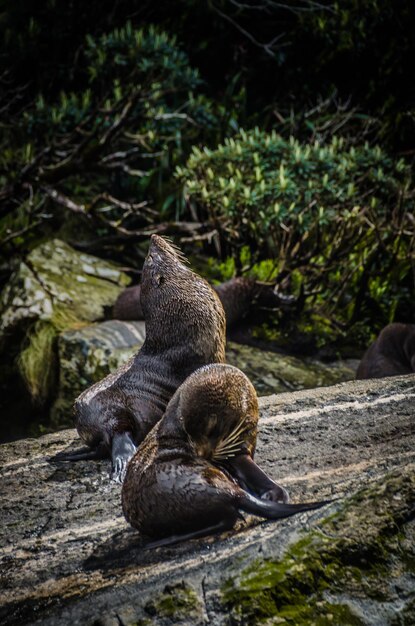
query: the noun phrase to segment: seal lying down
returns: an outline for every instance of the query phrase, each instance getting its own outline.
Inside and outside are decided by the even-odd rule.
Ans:
[[[146,323],[146,339],[138,353],[127,363],[83,392],[75,401],[75,422],[80,437],[91,448],[70,454],[62,453],[55,460],[73,461],[112,456],[113,479],[122,481],[128,461],[149,431],[161,418],[172,395],[183,381],[193,372],[205,364],[225,361],[225,315],[219,298],[210,285],[188,267],[181,252],[160,236],[152,235],[149,250],[143,267],[141,289],[141,303]]]
[[[232,528],[237,520],[241,511],[271,519],[285,518],[299,512],[318,508],[327,502],[315,502],[300,504],[287,504],[288,493],[267,476],[254,462],[258,416],[258,404],[255,390],[248,378],[236,367],[220,364],[211,364],[197,370],[180,386],[169,403],[162,419],[148,435],[129,463],[122,491],[123,511],[128,522],[145,535],[159,539],[146,547],[158,547]]]

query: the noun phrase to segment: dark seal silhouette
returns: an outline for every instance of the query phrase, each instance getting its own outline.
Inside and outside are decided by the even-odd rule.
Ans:
[[[378,378],[412,373],[415,372],[415,325],[411,324],[392,323],[383,328],[376,340],[373,342],[364,355],[357,370],[356,377],[358,379]]]
[[[226,324],[228,328],[240,321],[247,315],[250,309],[256,295],[261,290],[253,279],[241,277],[237,277],[213,287],[220,299],[224,308],[226,320]],[[144,319],[144,314],[141,304],[141,285],[139,284],[127,288],[121,292],[116,301],[113,308],[112,315],[114,319],[123,320],[135,320]]]
[[[141,301],[146,323],[146,339],[141,349],[129,362],[82,393],[75,401],[75,417],[78,433],[91,450],[64,456],[63,460],[75,460],[104,457],[111,454],[114,479],[122,480],[126,466],[137,446],[162,416],[170,399],[178,387],[190,374],[203,365],[214,362],[225,362],[225,318],[223,308],[218,297],[208,283],[190,269],[181,253],[162,237],[153,234],[148,254],[143,267],[141,287]]]
[[[196,371],[181,385],[172,398],[162,419],[141,444],[128,466],[122,490],[122,506],[127,521],[145,535],[159,539],[151,547],[169,544],[233,527],[241,511],[272,519],[287,517],[299,512],[320,507],[325,503],[286,504],[287,493],[269,478],[253,461],[257,434],[258,406],[256,393],[248,378],[238,369],[230,365],[210,364]]]
[[[141,305],[141,286],[139,285],[134,285],[123,290],[119,295],[113,307],[112,314],[112,318],[119,320],[132,321],[144,319],[144,314]]]

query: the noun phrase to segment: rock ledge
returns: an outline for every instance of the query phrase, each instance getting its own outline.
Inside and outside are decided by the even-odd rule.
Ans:
[[[105,461],[70,464],[47,462],[59,451],[80,446],[74,429],[35,439],[22,440],[1,446],[1,557],[2,595],[0,613],[1,624],[38,624],[54,626],[78,624],[126,625],[139,624],[331,624],[410,625],[415,613],[415,430],[414,423],[415,375],[380,380],[346,382],[335,386],[265,397],[260,400],[261,415],[257,462],[290,490],[292,501],[333,498],[333,502],[316,513],[306,513],[278,522],[263,523],[250,516],[231,533],[155,551],[143,551],[143,539],[127,525],[120,512],[120,486],[108,481],[109,463]]]

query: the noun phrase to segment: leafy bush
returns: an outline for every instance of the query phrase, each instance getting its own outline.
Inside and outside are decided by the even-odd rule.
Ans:
[[[19,118],[11,120],[4,134],[0,163],[2,189],[0,193],[0,218],[13,212],[17,221],[14,231],[9,217],[0,222],[0,235],[7,235],[1,243],[16,244],[22,234],[36,229],[40,237],[45,221],[71,214],[76,217],[75,230],[78,242],[80,231],[86,237],[116,236],[120,240],[140,235],[141,229],[153,223],[158,209],[166,210],[177,199],[177,195],[169,196],[172,167],[189,152],[191,142],[205,137],[219,125],[211,104],[200,92],[202,82],[197,71],[190,67],[186,54],[180,50],[173,38],[153,27],[136,30],[128,22],[124,27],[96,38],[88,36],[82,52],[90,83],[86,89],[61,94],[57,101],[50,102],[40,93],[33,106],[27,108]],[[24,211],[16,208],[25,205]]]
[[[354,321],[369,296],[381,308],[386,321],[395,313],[396,297],[408,298],[404,286],[412,274],[411,260],[414,256],[413,192],[411,188],[410,170],[403,160],[394,161],[377,146],[346,146],[341,138],[333,137],[330,143],[301,144],[293,138],[286,140],[274,132],[270,134],[255,129],[248,132],[242,131],[213,150],[194,148],[186,166],[177,168],[176,175],[183,185],[188,201],[195,204],[222,238],[223,250],[236,257],[238,248],[247,243],[263,258],[274,257],[278,266],[278,282],[298,295],[302,295],[327,312],[337,314],[342,321]]]

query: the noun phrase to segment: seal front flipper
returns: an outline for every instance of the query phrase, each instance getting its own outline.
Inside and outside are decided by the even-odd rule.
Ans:
[[[233,457],[227,458],[224,465],[231,475],[236,479],[238,483],[244,490],[261,499],[277,502],[288,503],[289,499],[288,493],[283,487],[276,483],[262,470],[258,466],[249,454],[240,454]]]
[[[113,436],[111,453],[112,465],[111,479],[117,482],[122,483],[125,477],[127,466],[129,461],[135,453],[137,449],[133,441],[131,433],[127,432],[123,432]]]

